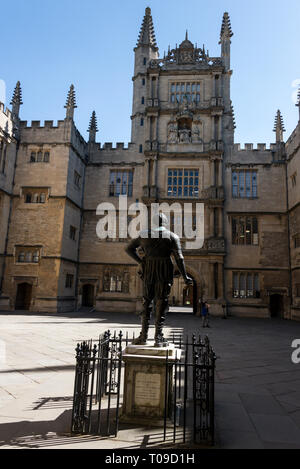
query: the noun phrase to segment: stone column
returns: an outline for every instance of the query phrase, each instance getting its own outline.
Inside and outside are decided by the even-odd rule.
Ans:
[[[218,217],[219,215],[218,224],[218,237],[222,237],[223,235],[223,223],[222,208],[220,208],[222,207],[218,208]]]
[[[157,157],[154,157],[153,161],[152,176],[152,186],[156,186],[157,184]]]
[[[210,169],[211,183],[210,185],[213,186],[215,185],[215,160],[213,159],[211,159]]]
[[[146,159],[145,162],[144,180],[144,186],[149,186],[149,168],[150,160],[148,159]]]
[[[218,266],[218,282],[219,298],[224,298],[224,283],[223,279],[224,275],[224,268],[223,263],[219,263]]]
[[[210,213],[210,237],[214,237],[214,209],[213,207],[209,207]]]
[[[218,140],[222,140],[222,120],[221,116],[219,116],[218,121],[218,136],[217,140],[220,141]]]
[[[158,120],[156,116],[153,116],[153,140],[157,140],[158,139],[157,130],[158,130],[157,128]]]
[[[210,262],[209,265],[209,284],[208,286],[209,298],[212,299],[214,298],[214,263]]]
[[[219,163],[219,172],[218,177],[219,175],[218,182],[218,186],[221,187],[223,186],[223,177],[222,173],[223,167],[223,161],[220,160]]]

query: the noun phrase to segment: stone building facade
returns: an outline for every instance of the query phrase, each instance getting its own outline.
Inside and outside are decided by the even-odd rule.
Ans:
[[[194,313],[199,308],[199,300],[208,299],[212,313],[263,317],[278,316],[293,319],[300,318],[300,195],[298,180],[300,176],[300,123],[285,144],[283,138],[284,124],[279,110],[275,122],[276,142],[267,149],[265,144],[248,144],[242,149],[234,141],[235,120],[230,94],[231,69],[230,54],[232,31],[228,14],[224,13],[220,35],[221,57],[210,57],[208,51],[191,43],[187,33],[183,42],[159,58],[151,12],[147,7],[135,49],[131,144],[96,143],[97,121],[94,111],[90,121],[88,142],[81,136],[74,123],[75,93],[73,85],[69,91],[66,104],[66,117],[55,126],[52,121],[32,121],[31,126],[18,118],[22,100],[20,84],[16,85],[11,111],[0,108],[0,310],[24,309],[43,312],[68,311],[84,307],[94,308],[99,311],[139,311],[141,304],[141,283],[137,274],[137,267],[125,253],[127,238],[100,239],[95,230],[102,214],[96,209],[100,203],[106,202],[117,207],[117,214],[127,216],[118,205],[120,195],[127,195],[128,204],[175,203],[182,207],[187,202],[194,222],[197,202],[204,203],[205,238],[202,248],[184,249],[187,270],[194,282],[193,287],[185,287],[181,279],[175,279],[170,300],[175,305],[193,305]],[[170,214],[171,228],[176,221],[176,214]]]

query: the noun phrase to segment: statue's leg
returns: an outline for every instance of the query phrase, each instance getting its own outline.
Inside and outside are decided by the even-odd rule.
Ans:
[[[147,341],[148,335],[149,325],[152,312],[152,299],[144,298],[143,298],[143,308],[141,316],[142,327],[141,330],[139,337],[133,340],[132,343],[134,345],[145,345]]]
[[[163,290],[161,297],[156,299],[156,303],[155,307],[156,311],[155,332],[155,347],[163,347],[168,345],[168,341],[164,337],[163,332],[163,328],[169,307],[168,302],[168,296],[170,292],[171,286],[170,284],[166,284]]]

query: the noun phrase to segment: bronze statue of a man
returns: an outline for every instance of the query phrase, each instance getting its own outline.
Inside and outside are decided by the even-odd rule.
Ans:
[[[149,326],[152,310],[152,301],[155,306],[155,342],[154,346],[161,347],[166,346],[168,342],[164,339],[163,332],[163,327],[168,309],[168,298],[173,282],[173,264],[170,256],[173,254],[179,271],[183,277],[185,283],[188,285],[192,284],[192,279],[187,276],[179,237],[174,233],[170,232],[165,226],[168,221],[164,214],[159,214],[158,218],[159,222],[159,226],[154,230],[148,230],[147,237],[141,236],[131,241],[126,250],[131,257],[141,265],[141,277],[143,281],[143,295],[142,326],[140,336],[132,342],[136,345],[145,345],[147,341]],[[138,247],[143,249],[144,256],[140,257],[137,252]]]

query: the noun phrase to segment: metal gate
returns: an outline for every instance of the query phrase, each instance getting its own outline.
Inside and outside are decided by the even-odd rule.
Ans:
[[[193,335],[189,341],[188,336],[184,342],[181,336],[173,337],[167,340],[181,350],[180,356],[172,364],[166,356],[166,369],[172,368],[171,379],[166,382],[163,440],[166,441],[171,429],[173,443],[192,442],[196,444],[205,443],[214,444],[214,374],[216,357],[207,337]],[[97,341],[89,340],[78,344],[76,350],[76,364],[71,433],[88,434],[94,434],[105,436],[118,435],[120,410],[122,402],[123,371],[124,365],[122,358],[123,349],[133,340],[128,338],[128,334],[124,337],[122,332],[112,334],[107,330]]]

